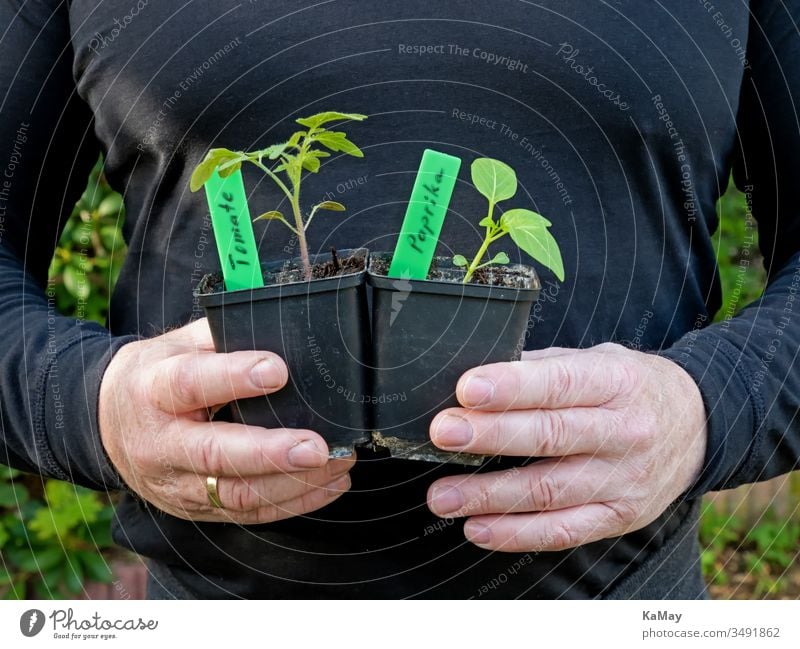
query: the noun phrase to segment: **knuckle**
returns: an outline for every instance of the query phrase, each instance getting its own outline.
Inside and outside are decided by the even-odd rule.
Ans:
[[[626,530],[638,520],[639,514],[638,507],[628,500],[622,500],[605,503],[605,506],[608,507],[610,520],[613,526]]]
[[[228,490],[227,499],[221,499],[226,508],[244,512],[255,510],[264,505],[264,500],[249,481],[238,479],[230,480],[230,486]]]
[[[538,453],[544,456],[556,456],[561,455],[565,452],[567,432],[564,421],[560,413],[554,410],[541,410],[540,414],[542,418],[542,425],[539,434],[540,441],[538,447]]]
[[[218,475],[224,472],[224,453],[219,439],[213,435],[208,435],[201,438],[197,443],[197,447],[194,460],[198,466],[198,472],[209,475]]]
[[[580,546],[580,540],[577,533],[569,524],[562,521],[563,522],[552,523],[547,529],[543,541],[544,545],[556,550],[562,550]]]
[[[641,369],[638,364],[628,359],[620,359],[619,361],[611,365],[612,369],[609,379],[609,389],[612,398],[618,396],[632,393],[641,381]]]
[[[180,362],[173,362],[169,371],[169,377],[168,384],[170,392],[169,399],[170,402],[188,405],[199,403],[198,396],[198,383],[195,363],[187,360]]]
[[[541,511],[553,509],[555,506],[558,490],[557,486],[551,476],[546,474],[538,477],[532,476],[528,476],[525,481],[525,495],[523,502],[527,511]]]
[[[575,381],[572,370],[561,360],[553,359],[547,378],[547,387],[546,391],[549,402],[560,403],[566,402],[572,394],[575,386]]]

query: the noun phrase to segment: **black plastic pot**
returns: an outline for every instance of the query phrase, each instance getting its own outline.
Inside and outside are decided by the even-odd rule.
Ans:
[[[534,268],[520,265],[502,267],[513,273],[515,286],[509,287],[461,283],[465,270],[453,267],[449,259],[436,258],[429,280],[401,280],[384,276],[389,254],[371,253],[367,280],[372,289],[373,403],[374,442],[388,448],[394,456],[430,461],[448,461],[465,464],[479,464],[484,458],[480,456],[443,452],[431,444],[429,433],[430,422],[440,410],[459,405],[454,394],[458,379],[467,369],[490,363],[520,359],[531,308],[539,294],[540,284]]]
[[[245,350],[269,350],[279,355],[286,361],[289,371],[289,380],[286,386],[272,395],[240,400],[231,405],[233,421],[268,428],[287,427],[313,430],[326,439],[332,457],[350,454],[354,445],[370,440],[370,427],[367,404],[371,393],[369,382],[369,323],[364,270],[327,279],[270,284],[287,264],[277,262],[262,265],[266,286],[255,289],[214,292],[215,287],[223,286],[218,275],[205,276],[198,286],[197,297],[207,316],[216,350],[222,352]],[[369,253],[364,249],[338,251],[339,258],[344,259],[351,255],[360,255],[367,262]],[[331,254],[313,256],[312,263],[330,261]]]

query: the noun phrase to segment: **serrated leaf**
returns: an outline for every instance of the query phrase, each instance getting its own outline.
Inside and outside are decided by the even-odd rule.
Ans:
[[[492,217],[488,216],[486,216],[479,222],[479,226],[485,227],[489,227],[495,225],[495,223]]]
[[[288,145],[288,141],[283,143],[275,144],[268,147],[259,151],[258,152],[259,156],[259,160],[264,157],[266,157],[271,160],[274,160],[280,157],[286,149]]]
[[[337,132],[323,132],[314,136],[315,141],[334,151],[343,153],[357,157],[364,157],[363,153],[355,144],[348,140],[344,132]]]
[[[295,147],[299,144],[300,139],[307,135],[307,131],[298,131],[293,134],[287,142],[287,147]]]
[[[506,164],[498,160],[487,158],[478,158],[471,164],[471,175],[474,187],[493,204],[513,197],[517,190],[517,179],[514,170]]]
[[[315,206],[317,209],[321,209],[331,211],[345,211],[346,209],[344,205],[338,202],[334,201],[323,201]]]
[[[466,258],[462,255],[455,255],[452,260],[454,266],[461,267],[467,266],[468,262]]]
[[[320,166],[320,162],[318,157],[314,156],[304,156],[302,160],[302,164],[303,168],[312,173],[318,173]]]
[[[354,113],[344,113],[332,111],[326,111],[308,117],[295,119],[297,123],[310,129],[314,129],[326,123],[333,121],[351,120],[354,121],[362,121],[368,117],[366,115]]]
[[[551,270],[560,281],[564,281],[564,268],[559,246],[548,229],[550,222],[539,214],[525,209],[513,209],[504,213],[501,218],[501,226],[507,231],[517,246],[537,261]]]
[[[276,210],[272,210],[264,213],[256,217],[253,221],[264,220],[285,220],[284,215],[280,212]]]

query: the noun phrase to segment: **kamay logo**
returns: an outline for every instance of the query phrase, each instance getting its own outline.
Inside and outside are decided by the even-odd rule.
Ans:
[[[31,609],[24,612],[20,619],[20,629],[23,635],[27,637],[32,637],[40,633],[44,626],[45,622],[45,616],[43,612],[37,609]]]

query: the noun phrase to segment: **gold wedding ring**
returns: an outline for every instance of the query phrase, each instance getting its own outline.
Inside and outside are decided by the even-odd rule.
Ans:
[[[215,508],[224,509],[219,498],[218,489],[218,478],[210,475],[206,480],[206,490],[210,504]]]

